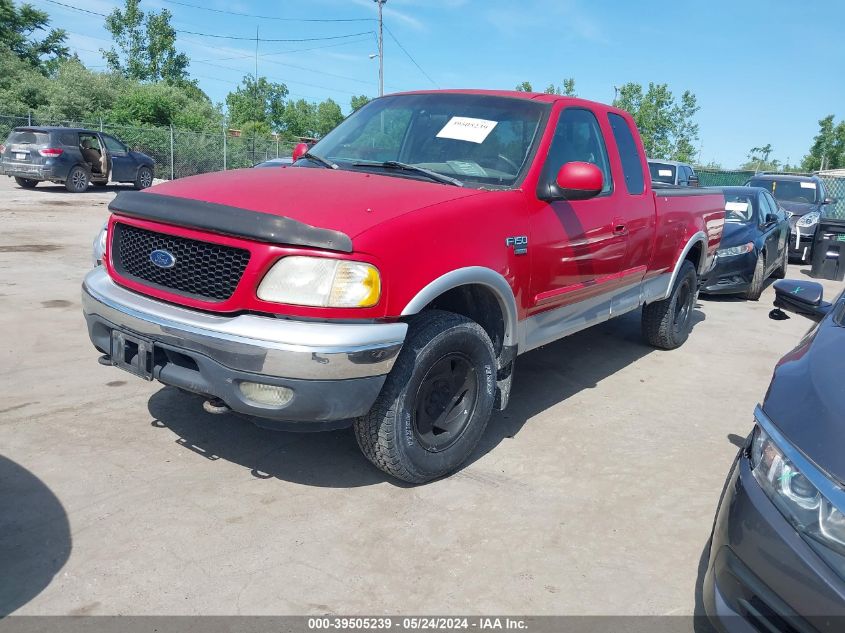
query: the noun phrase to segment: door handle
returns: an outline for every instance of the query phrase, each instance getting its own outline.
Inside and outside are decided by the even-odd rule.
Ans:
[[[628,234],[628,230],[626,224],[616,224],[613,229],[613,234],[617,236],[623,236]]]

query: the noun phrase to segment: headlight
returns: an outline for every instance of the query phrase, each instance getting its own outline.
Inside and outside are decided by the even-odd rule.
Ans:
[[[280,259],[267,273],[258,287],[257,294],[261,300],[307,306],[352,308],[373,306],[379,301],[381,287],[379,272],[375,267],[367,263],[306,256],[290,256]]]
[[[750,459],[753,475],[768,497],[811,547],[841,575],[845,575],[845,515],[842,511],[845,499],[845,492],[793,447],[771,424],[759,408],[755,415],[758,421],[753,434]],[[762,429],[763,423],[769,428],[770,432]]]
[[[810,212],[801,217],[797,221],[797,226],[804,227],[809,227],[815,225],[819,220],[820,215],[819,212]]]
[[[754,248],[753,242],[750,242],[743,245],[739,246],[722,249],[717,250],[716,255],[718,257],[731,257],[753,252]]]
[[[107,227],[108,222],[105,222],[93,242],[92,259],[92,263],[94,268],[102,264],[106,247]]]

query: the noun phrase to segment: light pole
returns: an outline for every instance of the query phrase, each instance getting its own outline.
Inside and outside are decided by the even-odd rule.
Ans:
[[[379,22],[378,39],[379,72],[379,96],[384,96],[384,68],[383,45],[383,20],[382,9],[387,0],[374,0],[378,6],[378,18]]]

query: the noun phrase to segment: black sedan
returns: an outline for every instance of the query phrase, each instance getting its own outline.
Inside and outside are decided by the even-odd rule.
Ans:
[[[789,223],[787,213],[780,207],[767,190],[755,187],[724,187],[726,221],[721,244],[717,252],[714,267],[705,277],[701,290],[704,294],[742,294],[747,299],[755,301],[759,299],[766,279],[770,277],[783,278],[786,273],[788,262]]]
[[[784,310],[800,314],[819,322],[794,350],[779,360],[763,404],[755,409],[755,427],[734,462],[717,511],[703,591],[704,608],[719,630],[732,632],[771,631],[845,631],[845,410],[845,292],[831,304],[822,301],[822,286],[815,282],[784,280],[775,283],[775,309],[770,316],[778,320],[788,318]]]

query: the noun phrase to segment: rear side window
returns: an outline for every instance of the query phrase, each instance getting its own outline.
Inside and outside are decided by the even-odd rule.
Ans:
[[[59,143],[64,146],[74,146],[78,145],[78,137],[77,133],[71,132],[62,132],[59,136]]]
[[[641,159],[632,133],[626,120],[618,114],[609,113],[608,118],[620,156],[628,194],[637,195],[644,192],[644,176]]]
[[[7,145],[17,144],[40,145],[49,145],[49,134],[44,132],[38,132],[26,130],[19,131],[13,130],[10,134],[6,142]]]

